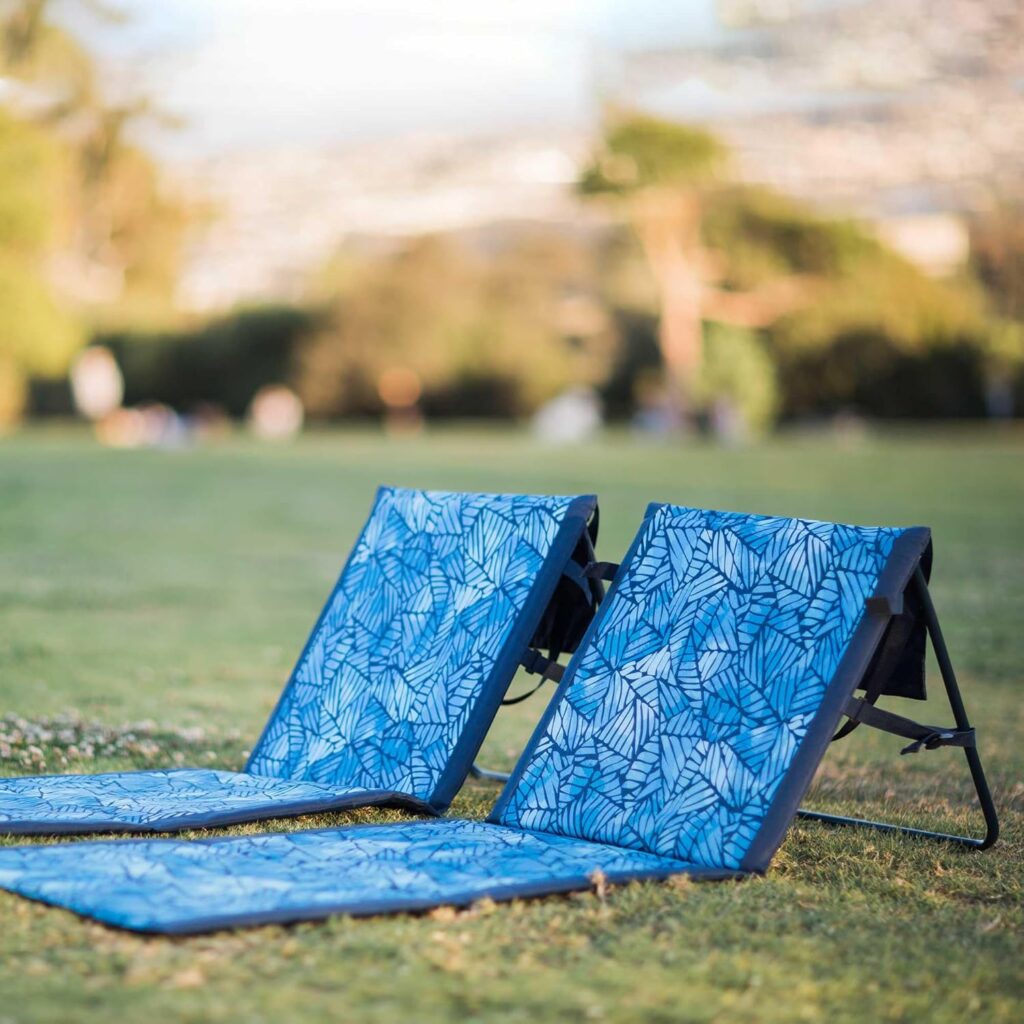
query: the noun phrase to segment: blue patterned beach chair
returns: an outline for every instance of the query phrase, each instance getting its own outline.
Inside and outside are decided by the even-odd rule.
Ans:
[[[365,806],[394,805],[430,814],[442,813],[460,788],[490,724],[531,641],[571,651],[591,616],[596,592],[576,566],[592,552],[588,521],[596,535],[596,498],[446,493],[380,488],[368,521],[243,772],[183,769],[0,779],[0,834],[170,831]]]
[[[932,549],[927,529],[868,528],[654,505],[509,782],[486,822],[448,819],[195,841],[137,840],[0,849],[0,887],[124,928],[173,934],[346,914],[364,915],[585,889],[599,876],[611,883],[684,874],[701,880],[765,872],[842,717],[887,729],[910,740],[910,747],[963,746],[983,799],[989,831],[983,839],[946,837],[981,847],[994,842],[997,823],[924,580]],[[888,691],[923,697],[919,660],[922,623],[935,643],[958,724],[948,729],[924,726],[873,707],[876,699]]]

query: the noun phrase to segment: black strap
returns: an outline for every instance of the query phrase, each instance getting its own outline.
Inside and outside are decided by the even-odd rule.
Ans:
[[[573,558],[570,558],[563,569],[563,575],[577,585],[583,592],[589,603],[592,598],[591,589],[587,581],[586,570],[589,564],[581,564]]]
[[[874,707],[865,699],[850,697],[843,711],[852,721],[914,741],[901,750],[901,754],[915,753],[923,749],[935,749],[942,746],[976,747],[975,730],[938,727],[919,723],[899,715]]]
[[[914,615],[905,612],[902,594],[895,609],[890,599],[884,596],[871,596],[865,602],[868,614],[882,614],[891,616],[882,645],[868,670],[869,680],[863,701],[868,706],[874,705],[884,691],[886,684],[901,659],[906,644],[913,632],[916,621]],[[843,723],[833,736],[831,742],[844,738],[855,730],[862,721],[851,717]]]
[[[593,592],[587,582],[588,580],[607,581],[613,581],[620,567],[618,563],[602,561],[590,561],[583,565],[571,558],[563,570],[563,574],[579,586],[589,598]],[[599,596],[603,597],[603,590]]]
[[[564,674],[565,668],[556,661],[543,655],[538,651],[532,648],[527,648],[520,660],[520,664],[529,674],[538,674],[545,680],[549,679],[558,682]]]
[[[619,567],[616,563],[596,561],[594,548],[599,530],[599,508],[595,507],[593,514],[572,556],[563,567],[563,576],[579,589],[583,597],[583,602],[571,599],[571,593],[564,602],[559,596],[560,590],[545,614],[545,620],[535,633],[530,643],[550,649],[547,659],[533,648],[528,648],[520,662],[527,671],[542,676],[536,686],[521,695],[503,700],[503,706],[518,704],[533,695],[549,679],[559,682],[565,669],[556,661],[563,649],[569,652],[575,651],[585,631],[605,596],[602,581],[614,579]]]
[[[875,673],[862,701],[867,706],[873,706],[881,694],[884,687],[884,676],[880,673]],[[861,724],[861,720],[849,716],[846,721],[841,725],[832,737],[830,742],[835,742],[845,737],[851,733]],[[853,700],[858,698],[849,698]]]
[[[520,665],[530,674],[540,674],[540,679],[534,687],[524,693],[513,698],[507,698],[502,701],[503,706],[515,705],[527,699],[535,693],[549,680],[560,682],[566,668],[554,660],[546,657],[533,648],[527,648],[520,660]]]

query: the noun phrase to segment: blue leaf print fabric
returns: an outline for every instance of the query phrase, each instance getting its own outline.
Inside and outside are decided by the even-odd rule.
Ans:
[[[385,489],[299,664],[247,767],[249,773],[318,783],[400,791],[431,802],[457,744],[528,600],[561,527],[580,498],[477,495]],[[556,581],[577,537],[553,572]],[[580,514],[575,525],[578,536],[586,514]]]
[[[900,530],[664,506],[654,507],[641,530],[632,555],[596,623],[590,642],[582,649],[491,817],[500,824],[641,850],[703,866],[739,868],[862,617]]]
[[[474,494],[381,488],[367,523],[244,773],[193,769],[0,779],[0,833],[63,833],[108,830],[151,831],[217,824],[379,803],[398,803],[423,811],[441,811],[456,793],[514,672],[520,656],[596,503],[596,498]]]
[[[369,914],[568,891],[587,887],[596,871],[612,882],[684,874],[703,879],[744,874],[743,859],[773,806],[789,807],[779,790],[831,685],[853,687],[857,680],[839,674],[840,663],[856,639],[874,636],[871,626],[860,632],[867,597],[877,594],[889,563],[911,572],[916,554],[901,561],[892,555],[903,531],[653,505],[608,595],[488,822],[445,820],[191,842],[157,840],[0,849],[0,887],[125,928],[179,933],[340,913]]]
[[[422,909],[440,904],[465,904],[484,897],[499,899],[530,892],[565,891],[589,887],[597,870],[610,881],[639,877],[659,877],[685,870],[688,866],[640,852],[464,820],[434,820],[387,825],[190,841],[168,840],[109,841],[0,849],[0,886],[120,927],[146,931],[198,932],[220,927],[320,917],[339,911],[362,914]]]
[[[17,833],[71,834],[89,831],[155,831],[204,826],[214,814],[219,824],[251,820],[254,813],[286,816],[363,805],[368,798],[399,802],[395,794],[370,792],[358,786],[347,789],[212,769],[175,769],[95,774],[9,778],[0,778],[0,832]]]

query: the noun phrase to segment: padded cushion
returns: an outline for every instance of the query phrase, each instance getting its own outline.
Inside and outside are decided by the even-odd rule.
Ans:
[[[372,793],[360,787],[346,789],[218,770],[180,769],[95,774],[14,778],[0,778],[0,831],[47,834],[126,830],[151,831],[204,826],[215,820],[220,824],[251,820],[254,811],[285,816],[343,808],[375,798],[380,802],[402,802],[394,793]]]
[[[351,556],[281,700],[246,768],[254,774],[337,785],[400,791],[433,803],[446,804],[462,782],[469,764],[444,779],[455,749],[471,722],[481,694],[500,661],[503,693],[536,622],[529,622],[524,639],[508,645],[562,525],[574,509],[575,533],[549,573],[544,596],[550,594],[593,506],[593,499],[429,492],[382,488],[370,519]],[[547,601],[543,599],[534,613],[538,620]]]
[[[865,612],[865,599],[875,593],[900,530],[847,526],[787,518],[716,512],[653,505],[611,593],[545,717],[491,817],[500,824],[644,850],[703,866],[739,869]]]
[[[145,931],[198,932],[226,926],[314,918],[338,912],[361,914],[422,909],[441,904],[464,904],[486,896],[497,899],[586,888],[598,869],[611,881],[640,877],[660,877],[689,869],[687,865],[648,854],[470,821],[435,820],[419,822],[196,841],[164,840],[111,841],[0,849],[0,886],[118,926]]]
[[[458,791],[531,637],[596,504],[596,498],[469,494],[381,488],[367,523],[307,643],[291,679],[243,773],[204,771],[152,771],[0,780],[0,833],[69,833],[117,829],[148,831],[215,825],[359,805],[400,804],[426,812],[443,810]]]
[[[899,596],[928,542],[927,531],[864,528],[652,505],[620,572],[488,823],[440,821],[186,843],[165,840],[0,849],[0,886],[122,927],[182,933],[244,923],[428,908],[439,904],[560,892],[585,887],[596,869],[613,882],[684,872],[692,877],[725,877],[765,867],[837,723],[843,703],[863,676],[886,623],[884,615],[865,618],[865,598]]]

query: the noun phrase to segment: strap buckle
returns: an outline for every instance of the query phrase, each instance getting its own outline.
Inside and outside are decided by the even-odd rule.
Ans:
[[[549,663],[549,659],[545,658],[540,652],[532,648],[527,648],[520,660],[520,664],[528,674],[542,674]]]
[[[955,732],[949,731],[935,731],[911,743],[900,751],[901,755],[917,753],[922,749],[933,750],[957,738]]]

